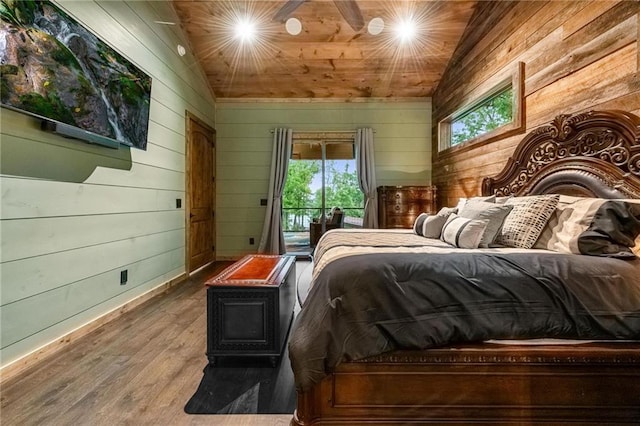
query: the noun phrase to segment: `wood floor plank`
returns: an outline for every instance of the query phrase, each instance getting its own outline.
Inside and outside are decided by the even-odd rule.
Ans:
[[[220,272],[230,262],[220,262],[206,268],[188,279],[185,283],[151,299],[87,335],[29,369],[4,383],[0,389],[0,423],[10,425],[121,425],[218,425],[228,426],[288,425],[292,415],[191,415],[184,413],[184,406],[197,388],[203,375],[203,368],[207,365],[206,350],[206,293],[203,283],[210,277]]]

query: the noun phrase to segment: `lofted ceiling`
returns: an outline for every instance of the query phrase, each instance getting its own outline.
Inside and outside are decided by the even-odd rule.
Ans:
[[[298,6],[282,20],[274,19],[287,1],[173,0],[173,4],[196,58],[200,62],[216,98],[318,98],[331,99],[428,97],[432,95],[457,45],[477,2],[460,0],[428,1],[384,1],[362,0],[343,1],[313,0],[289,0],[289,6]],[[252,41],[241,41],[234,33],[235,22],[250,15],[255,21],[256,35]],[[416,37],[411,41],[401,41],[394,30],[398,22],[412,15],[416,21]],[[365,26],[355,31],[338,8],[353,2],[346,7],[360,9]],[[298,18],[303,30],[297,35],[290,35],[285,28],[285,20],[290,17]],[[378,35],[369,34],[368,25],[375,17],[384,19],[384,30]]]

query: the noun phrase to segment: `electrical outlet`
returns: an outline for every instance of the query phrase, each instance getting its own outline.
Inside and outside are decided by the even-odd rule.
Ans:
[[[177,199],[176,200],[176,208],[181,208],[182,204],[182,200],[179,198]]]
[[[249,243],[250,245],[254,245],[255,243],[255,239],[252,237],[249,238]]]
[[[127,283],[128,279],[128,270],[122,270],[120,273],[120,285],[124,285]]]

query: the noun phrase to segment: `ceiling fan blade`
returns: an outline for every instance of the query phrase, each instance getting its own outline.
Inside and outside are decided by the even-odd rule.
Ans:
[[[364,26],[364,19],[361,12],[359,7],[355,0],[333,0],[336,6],[346,21],[356,32],[361,30]]]
[[[300,5],[309,0],[287,0],[285,4],[277,11],[272,20],[278,22],[284,22]]]

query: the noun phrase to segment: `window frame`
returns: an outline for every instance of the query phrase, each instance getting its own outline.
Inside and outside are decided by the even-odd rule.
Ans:
[[[470,100],[438,123],[438,155],[444,155],[484,144],[516,134],[524,131],[525,124],[524,109],[524,62],[517,62],[514,66],[510,67],[503,73],[497,75],[474,89],[467,98]],[[452,146],[451,141],[451,128],[454,121],[485,102],[510,86],[513,92],[512,121],[496,128],[491,131]]]

